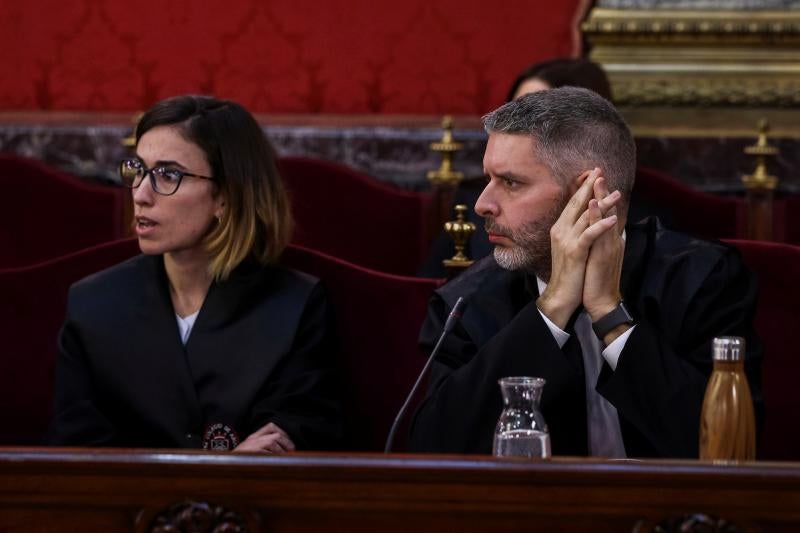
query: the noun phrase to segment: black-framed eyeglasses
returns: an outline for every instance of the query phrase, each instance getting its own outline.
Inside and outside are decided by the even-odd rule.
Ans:
[[[191,173],[167,166],[158,166],[148,169],[141,160],[134,158],[129,158],[120,162],[119,169],[119,173],[123,186],[133,189],[137,188],[142,182],[145,176],[149,176],[152,189],[157,193],[165,196],[174,194],[178,189],[184,177],[191,177],[216,181],[216,178]]]

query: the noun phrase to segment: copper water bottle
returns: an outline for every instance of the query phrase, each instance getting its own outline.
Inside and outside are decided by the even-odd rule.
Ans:
[[[752,397],[744,370],[745,340],[740,337],[718,337],[713,340],[713,361],[714,367],[706,389],[701,413],[700,436],[700,459],[725,460],[755,460],[755,421]]]

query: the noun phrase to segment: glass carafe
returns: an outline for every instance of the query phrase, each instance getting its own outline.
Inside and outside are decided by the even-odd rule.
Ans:
[[[493,455],[500,457],[516,457],[547,458],[551,456],[549,433],[543,416],[539,408],[543,388],[545,384],[545,379],[533,377],[506,377],[498,380],[503,398],[504,407],[497,424],[494,437]]]

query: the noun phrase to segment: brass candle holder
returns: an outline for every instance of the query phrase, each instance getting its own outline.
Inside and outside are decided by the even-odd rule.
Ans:
[[[769,129],[769,125],[766,119],[760,119],[758,126],[759,132],[758,139],[756,144],[745,147],[744,153],[748,155],[752,155],[756,156],[756,167],[753,174],[743,176],[742,181],[745,187],[749,190],[755,189],[774,190],[778,183],[778,178],[767,173],[767,157],[776,157],[779,153],[779,149],[768,144],[767,136]]]
[[[753,240],[772,240],[774,229],[773,213],[774,205],[774,192],[778,183],[778,178],[769,174],[767,170],[767,158],[774,157],[779,154],[779,148],[769,145],[767,138],[769,126],[766,120],[762,119],[758,123],[759,132],[758,139],[755,145],[747,146],[744,150],[745,154],[756,156],[756,166],[753,173],[742,177],[742,181],[746,189],[747,221],[747,238]]]
[[[445,186],[454,188],[463,178],[463,173],[453,169],[453,157],[456,152],[463,149],[463,143],[454,141],[453,136],[453,120],[451,116],[447,115],[443,119],[442,123],[443,133],[441,140],[430,144],[431,150],[441,154],[442,160],[439,169],[427,172],[427,178],[435,188]]]
[[[467,256],[466,251],[469,240],[476,228],[474,223],[465,219],[465,215],[468,208],[465,204],[457,204],[454,209],[456,214],[456,219],[445,223],[444,228],[448,235],[453,239],[456,253],[452,258],[442,261],[445,268],[451,271],[463,269],[469,267],[474,261]]]

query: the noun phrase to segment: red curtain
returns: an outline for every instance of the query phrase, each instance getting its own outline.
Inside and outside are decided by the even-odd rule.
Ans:
[[[502,102],[511,80],[528,63],[554,57],[575,55],[575,20],[586,4],[583,0],[505,0],[496,3],[483,0],[407,0],[400,2],[357,0],[187,0],[126,2],[119,0],[11,0],[0,3],[0,109],[124,111],[140,110],[165,97],[186,92],[210,94],[235,99],[257,113],[405,113],[409,114],[484,113]]]

